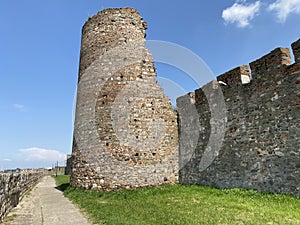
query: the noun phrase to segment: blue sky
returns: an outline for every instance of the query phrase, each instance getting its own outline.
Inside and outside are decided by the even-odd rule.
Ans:
[[[159,40],[172,42],[185,47],[199,56],[209,67],[214,75],[218,75],[240,65],[248,63],[262,56],[278,46],[289,47],[292,42],[300,38],[300,0],[267,0],[253,1],[217,0],[207,1],[189,0],[183,1],[175,0],[171,1],[161,0],[141,1],[117,0],[43,0],[0,0],[0,74],[1,78],[0,87],[0,108],[1,112],[0,123],[0,169],[19,167],[47,167],[58,161],[63,162],[66,154],[71,152],[73,119],[72,112],[77,79],[80,46],[81,30],[82,26],[88,17],[105,8],[114,7],[133,7],[138,9],[144,19],[148,23],[147,40]],[[160,63],[156,63],[159,77],[163,77],[176,83],[185,91],[191,91],[198,87],[193,83],[185,82],[184,74],[177,69]]]

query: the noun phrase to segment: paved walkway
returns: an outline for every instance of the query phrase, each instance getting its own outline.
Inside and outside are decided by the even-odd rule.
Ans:
[[[79,211],[68,199],[64,197],[62,192],[56,189],[55,181],[52,177],[48,176],[43,178],[41,182],[28,194],[25,196],[18,206],[11,211],[7,216],[5,220],[4,225],[91,225],[87,220]]]

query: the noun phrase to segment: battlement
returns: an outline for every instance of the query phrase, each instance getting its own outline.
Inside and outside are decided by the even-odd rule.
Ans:
[[[268,54],[253,62],[249,64],[251,69],[252,78],[256,80],[261,80],[272,79],[272,76],[283,73],[286,66],[291,65],[290,49],[286,48],[276,48]]]
[[[300,70],[299,66],[300,52],[300,39],[292,44],[292,48],[295,60],[294,65],[292,62],[289,48],[277,48],[272,51],[268,54],[252,62],[248,65],[243,65],[235,68],[223,74],[218,76],[217,79],[222,86],[233,87],[242,86],[243,84],[247,84],[253,82],[257,85],[261,85],[265,83],[270,83],[275,80],[277,76],[283,76],[287,74],[298,72]]]
[[[235,86],[240,86],[244,84],[249,83],[251,78],[250,69],[248,65],[243,65],[229,71],[223,74],[218,76],[217,79],[218,80],[220,84],[225,85],[230,87]]]
[[[231,70],[217,77],[220,88],[211,82],[196,90],[191,104],[190,95],[186,95],[177,99],[177,107],[179,114],[179,146],[180,158],[186,158],[187,153],[192,156],[189,161],[185,159],[186,163],[179,172],[179,183],[211,185],[223,188],[230,188],[237,187],[251,189],[256,189],[260,191],[300,195],[300,184],[299,168],[300,146],[299,131],[300,121],[299,116],[300,98],[299,94],[300,86],[300,64],[299,60],[300,44],[300,39],[292,44],[292,48],[295,60],[293,65],[289,48],[277,48],[266,55],[250,63],[250,66],[244,65]],[[199,137],[195,142],[188,137]],[[200,166],[206,161],[207,168]],[[226,128],[221,126],[226,120]],[[215,134],[222,134],[224,131],[224,137]],[[216,146],[220,147],[219,151]]]

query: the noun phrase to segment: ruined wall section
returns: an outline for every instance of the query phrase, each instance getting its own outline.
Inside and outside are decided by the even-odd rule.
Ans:
[[[199,164],[204,155],[208,140],[212,132],[211,115],[211,110],[207,102],[207,97],[203,93],[203,88],[195,91],[195,108],[197,109],[199,122],[206,129],[200,129],[197,144],[192,151],[186,143],[191,141],[181,138],[181,134],[190,130],[193,124],[188,122],[186,111],[191,105],[187,104],[191,96],[187,95],[177,99],[177,107],[179,112],[180,126],[180,153],[194,151],[193,157],[181,167],[179,174],[179,182],[186,184],[195,184],[210,185],[222,188],[232,188],[236,187],[260,190],[258,191],[300,195],[300,120],[299,116],[300,108],[300,68],[299,55],[300,40],[292,44],[295,59],[295,63],[291,64],[289,48],[277,48],[267,55],[253,62],[248,66],[241,66],[217,77],[222,90],[227,111],[226,120],[227,120],[224,140],[220,140],[222,146],[211,165],[203,171],[199,171]],[[250,76],[250,68],[252,78],[250,82],[245,82],[245,78]],[[207,86],[214,85],[210,82]]]
[[[5,173],[0,174],[0,223],[3,221],[4,217],[12,208],[16,207],[27,191],[31,188],[45,175],[45,171],[43,170],[28,170],[30,171],[25,171],[20,173],[14,174],[3,174]]]
[[[152,56],[145,46],[145,38],[147,25],[135,9],[126,8],[124,9],[106,9],[90,18],[83,26],[77,98],[77,102],[72,159],[72,171],[71,182],[73,186],[99,190],[109,190],[121,188],[131,188],[177,182],[178,176],[178,137],[177,116],[171,105],[170,100],[165,96],[161,87],[157,84],[156,73]]]

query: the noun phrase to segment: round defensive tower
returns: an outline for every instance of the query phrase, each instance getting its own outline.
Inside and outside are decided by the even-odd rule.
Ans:
[[[169,98],[165,96],[162,89],[158,84],[156,78],[156,73],[152,56],[145,46],[145,39],[147,26],[138,12],[133,8],[105,9],[92,17],[83,25],[79,72],[72,158],[72,168],[71,185],[87,189],[108,190],[122,188],[132,188],[178,182],[178,139],[177,116],[171,105]]]

